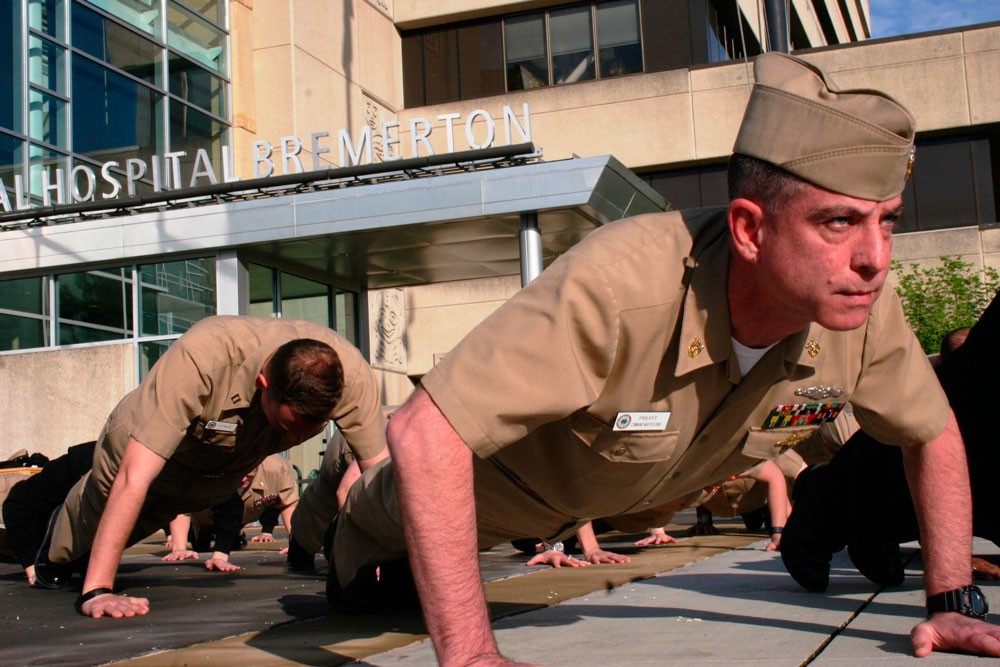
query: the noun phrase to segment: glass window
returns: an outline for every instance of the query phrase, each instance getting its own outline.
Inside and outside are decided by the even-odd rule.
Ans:
[[[183,0],[181,4],[220,26],[225,26],[225,8],[227,3],[216,0]]]
[[[19,350],[47,346],[48,320],[21,317],[0,312],[0,350]]]
[[[153,0],[88,0],[89,3],[151,35],[156,35],[158,30],[160,11],[160,2]]]
[[[600,74],[601,78],[640,72],[643,70],[642,53],[639,32],[639,15],[636,0],[622,0],[615,2],[603,3],[596,6],[598,45],[598,51],[600,66]]]
[[[141,335],[158,335],[181,334],[201,319],[216,314],[215,258],[201,258],[197,259],[157,263],[139,267],[140,281]]]
[[[168,7],[168,25],[167,42],[169,46],[217,71],[225,71],[225,32],[212,26],[193,14],[171,3]]]
[[[249,314],[255,316],[271,317],[276,315],[275,303],[274,272],[271,268],[251,263],[248,268],[249,278]]]
[[[549,85],[549,81],[545,35],[545,18],[543,13],[504,19],[504,25],[506,48],[506,61],[508,90],[516,90],[529,89]]]
[[[0,132],[0,179],[8,189],[14,189],[14,175],[21,172],[21,168],[24,142],[19,139]],[[13,198],[10,203],[14,205]]]
[[[173,340],[163,340],[161,341],[147,341],[138,343],[139,352],[140,382],[144,379],[154,365],[173,342]]]
[[[21,36],[22,32],[20,8],[21,2],[14,0],[0,0],[0,126],[16,131],[21,132]]]
[[[550,24],[553,76],[556,84],[572,83],[595,78],[593,39],[593,33],[589,6],[550,11]]]
[[[47,302],[44,276],[0,281],[0,305],[3,309],[39,315],[47,315]]]
[[[308,320],[326,327],[330,327],[330,306],[329,293],[330,289],[327,285],[298,276],[281,272],[281,313],[282,317]]]
[[[17,350],[46,346],[49,323],[48,318],[46,277],[33,277],[19,279],[0,281],[0,350]]]
[[[227,117],[226,88],[224,80],[212,74],[203,68],[176,54],[169,53],[169,89],[171,93],[218,116]]]
[[[51,95],[32,89],[29,93],[29,136],[33,139],[46,142],[58,146],[64,146],[68,138],[67,133],[67,111],[65,102]]]
[[[58,300],[57,314],[58,340],[59,345],[121,339],[129,337],[133,331],[132,296],[130,270],[125,268],[59,275],[56,279]]]
[[[45,39],[29,34],[28,67],[29,79],[31,83],[41,86],[62,94],[66,94],[66,60],[65,49]]]
[[[181,159],[182,175],[191,173],[197,150],[205,147],[218,174],[221,169],[221,151],[226,135],[227,126],[211,117],[175,100],[170,100],[170,134],[172,151],[184,151],[188,154]],[[187,188],[188,182],[183,181],[182,186]]]
[[[357,294],[353,292],[345,291],[337,289],[335,296],[336,325],[335,330],[353,344],[357,346],[358,340],[357,301]]]
[[[163,85],[159,73],[161,48],[151,41],[83,6],[75,3],[73,7],[72,21],[73,33],[73,46],[136,77],[153,85]]]
[[[73,90],[86,91],[86,103],[73,105],[74,151],[101,161],[118,160],[123,166],[125,159],[134,157],[150,161],[152,154],[162,154],[161,121],[162,95],[140,84],[80,56],[75,56],[73,63]]]
[[[29,170],[30,190],[31,194],[37,197],[42,197],[43,177],[43,172],[47,172],[49,185],[55,185],[57,178],[56,169],[64,169],[64,179],[66,175],[66,155],[34,144],[29,144]],[[59,201],[56,193],[50,190],[50,196],[53,202]]]
[[[65,29],[63,17],[64,0],[28,0],[28,23],[30,27],[56,38],[65,41]]]

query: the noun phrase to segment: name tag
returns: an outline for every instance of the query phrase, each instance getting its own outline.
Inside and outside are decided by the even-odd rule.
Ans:
[[[619,412],[616,417],[612,431],[661,431],[666,428],[671,412],[668,411],[664,412]]]
[[[229,433],[235,433],[239,424],[213,420],[207,422],[205,429],[210,430]]]

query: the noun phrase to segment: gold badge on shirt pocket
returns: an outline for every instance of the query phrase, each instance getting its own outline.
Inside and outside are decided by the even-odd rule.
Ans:
[[[834,403],[780,404],[774,407],[765,421],[761,428],[766,430],[778,428],[806,426],[835,420],[845,406],[846,402],[836,402]]]

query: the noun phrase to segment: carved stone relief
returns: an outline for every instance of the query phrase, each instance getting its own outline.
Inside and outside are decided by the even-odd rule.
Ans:
[[[369,317],[371,325],[372,366],[379,368],[406,373],[405,324],[406,319],[404,290],[400,289],[386,289],[369,292]]]

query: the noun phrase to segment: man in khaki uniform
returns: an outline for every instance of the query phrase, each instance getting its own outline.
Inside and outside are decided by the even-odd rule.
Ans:
[[[279,454],[271,454],[244,478],[236,493],[216,507],[178,516],[170,525],[173,552],[163,557],[164,562],[198,558],[198,551],[212,550],[212,556],[205,564],[206,569],[224,571],[239,570],[238,566],[229,562],[229,555],[241,539],[242,527],[261,519],[266,510],[273,508],[280,513],[287,529],[291,526],[291,518],[299,499],[296,476],[290,460]],[[187,549],[188,534],[192,533],[192,550]],[[269,531],[264,541],[274,541]],[[258,541],[259,534],[252,541]]]
[[[356,348],[334,331],[310,322],[284,319],[219,316],[200,321],[170,347],[139,387],[124,397],[113,410],[99,438],[92,471],[71,490],[51,527],[47,562],[36,563],[36,575],[41,583],[44,568],[69,563],[91,553],[77,610],[86,616],[127,616],[148,612],[148,600],[112,594],[113,579],[124,547],[157,531],[176,515],[217,505],[236,490],[242,478],[269,455],[290,448],[321,430],[330,418],[339,426],[364,469],[385,456],[384,427],[377,384],[372,371]]]
[[[359,567],[400,552],[404,533],[427,625],[441,664],[500,664],[478,573],[477,547],[523,535],[556,541],[593,517],[632,513],[689,494],[792,448],[850,401],[863,428],[902,448],[923,528],[927,593],[932,596],[971,584],[968,476],[961,463],[962,444],[943,393],[902,312],[897,295],[883,288],[913,148],[914,120],[899,103],[875,91],[839,91],[820,71],[800,59],[767,53],[755,61],[755,82],[730,163],[729,207],[642,216],[605,225],[569,251],[474,330],[431,372],[387,426],[394,476],[383,462],[352,487],[337,523],[333,561],[340,585],[349,588]],[[913,631],[917,655],[952,647],[1000,653],[1000,630],[960,613],[937,613]]]

